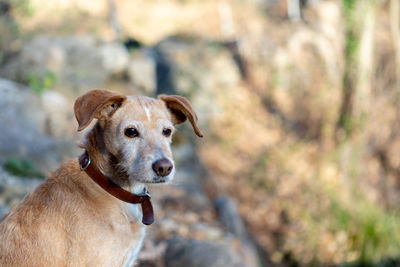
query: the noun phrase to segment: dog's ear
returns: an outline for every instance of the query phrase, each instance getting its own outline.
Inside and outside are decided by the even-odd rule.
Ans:
[[[184,97],[176,95],[159,95],[158,98],[163,101],[166,105],[171,115],[173,125],[174,124],[180,124],[184,122],[188,119],[192,126],[194,131],[199,137],[204,137],[200,130],[197,124],[198,118],[196,114],[189,101]]]
[[[78,131],[85,129],[91,122],[93,118],[102,119],[106,119],[112,115],[121,105],[126,98],[126,96],[105,90],[92,90],[87,93],[77,98],[74,105],[74,113],[79,125],[78,127]]]

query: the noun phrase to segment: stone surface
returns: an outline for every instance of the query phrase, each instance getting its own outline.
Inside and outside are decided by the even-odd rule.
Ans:
[[[244,224],[238,212],[237,207],[233,200],[222,196],[216,197],[215,204],[216,210],[220,221],[225,228],[230,232],[236,236],[241,239],[246,238],[246,232]]]
[[[0,204],[0,221],[1,221],[3,217],[4,219],[4,216],[8,213],[9,209],[6,205],[2,204]]]
[[[145,48],[134,52],[132,56],[131,62],[129,64],[127,71],[130,80],[138,89],[143,91],[147,95],[154,95],[156,91],[156,62],[154,58],[154,53],[150,48]]]
[[[199,121],[200,128],[207,134],[208,123],[211,119],[221,115],[223,110],[218,100],[218,91],[237,86],[240,81],[240,74],[232,58],[231,54],[220,46],[211,45],[200,38],[192,39],[179,36],[165,38],[157,44],[157,51],[165,57],[165,62],[169,62],[171,66],[175,92],[174,93],[188,97],[193,105],[200,120]]]
[[[236,203],[231,199],[227,197],[223,196],[218,196],[214,202],[215,206],[218,216],[219,220],[224,228],[226,230],[232,234],[240,240],[240,244],[242,248],[242,252],[243,258],[246,263],[246,266],[260,266],[260,260],[258,256],[257,250],[254,244],[249,237],[247,232],[243,221],[238,211]]]
[[[62,93],[51,90],[46,90],[40,95],[41,105],[46,118],[45,133],[53,137],[64,139],[69,138],[75,134],[77,129],[77,125],[73,111],[73,105]]]
[[[113,75],[125,72],[129,62],[129,54],[124,46],[118,43],[114,43],[102,42],[90,36],[81,36],[59,37],[41,35],[36,37],[32,40],[24,45],[20,53],[11,60],[0,71],[0,76],[16,81],[21,81],[29,84],[33,80],[38,81],[39,85],[49,86],[53,89],[55,88],[65,93],[74,96],[86,91],[91,88],[104,87],[105,82]],[[42,81],[51,76],[52,81],[47,83]]]
[[[45,113],[40,97],[32,92],[24,86],[4,79],[0,79],[0,105],[2,108],[0,115],[0,125],[3,125],[0,137],[0,161],[3,162],[11,158],[15,158],[26,159],[32,161],[37,169],[45,174],[50,170],[55,169],[62,160],[72,156],[76,151],[72,148],[77,146],[71,141],[62,141],[57,140],[46,133],[46,129],[48,118]]]
[[[3,216],[7,213],[10,208],[16,206],[21,200],[25,195],[33,191],[42,181],[41,179],[34,179],[27,177],[22,178],[14,176],[10,174],[1,167],[0,168],[0,221]]]
[[[101,57],[103,65],[103,68],[107,71],[112,74],[120,74],[124,72],[129,64],[130,58],[129,54],[127,50],[121,43],[115,42],[111,42],[109,43],[105,43],[99,47],[99,53]]]
[[[223,267],[227,266],[238,267],[246,266],[246,263],[242,261],[239,251],[235,250],[233,245],[226,242],[213,242],[193,240],[187,240],[180,238],[174,238],[168,241],[168,246],[165,255],[165,267],[185,267],[189,266],[194,267]]]

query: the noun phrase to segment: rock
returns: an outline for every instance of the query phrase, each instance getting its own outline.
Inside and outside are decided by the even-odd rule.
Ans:
[[[102,59],[103,67],[106,71],[112,74],[119,74],[123,73],[126,69],[129,63],[130,58],[128,51],[121,43],[113,42],[103,44],[99,49],[99,52]]]
[[[247,235],[244,224],[239,214],[235,203],[230,199],[222,196],[218,196],[215,201],[215,205],[219,219],[222,224],[226,229],[237,237],[241,239],[246,238]]]
[[[101,42],[90,36],[54,37],[56,36],[38,36],[24,45],[20,53],[0,70],[0,76],[16,81],[20,81],[29,84],[34,82],[39,86],[49,87],[60,90],[65,94],[75,96],[93,88],[99,88],[104,87],[105,82],[113,75],[125,72],[129,62],[129,53],[123,45],[118,43],[113,43]]]
[[[236,266],[238,267],[247,266],[240,256],[240,252],[236,250],[233,244],[228,242],[215,242],[191,240],[187,240],[177,237],[168,240],[167,250],[165,254],[165,267],[185,267],[189,266],[194,267],[215,267]]]
[[[40,109],[40,101],[38,97],[34,94],[26,87],[8,80],[0,78],[0,106],[2,107],[2,111],[0,114],[0,119],[3,124],[2,125],[17,123],[16,120],[17,117],[25,117],[23,122],[27,127],[32,128],[36,125],[38,129],[43,128],[45,121],[45,117],[44,113]],[[4,132],[1,133],[4,135]]]
[[[71,138],[76,132],[76,123],[73,111],[73,104],[69,102],[65,96],[58,92],[50,90],[46,90],[40,95],[42,107],[46,117],[46,121],[45,130],[47,134],[53,137],[60,138]]]
[[[27,177],[22,178],[14,176],[10,174],[0,167],[0,218],[11,208],[18,204],[25,195],[33,191],[42,181],[41,179],[35,179]]]
[[[35,38],[24,46],[14,62],[14,68],[7,70],[10,71],[3,76],[13,80],[21,80],[28,81],[33,76],[38,76],[43,77],[50,71],[57,73],[63,68],[66,63],[67,57],[67,52],[63,44],[57,40],[47,36],[40,36]]]
[[[216,117],[221,115],[223,110],[218,100],[220,92],[230,93],[231,88],[236,88],[239,84],[241,80],[240,74],[237,67],[234,62],[230,53],[222,47],[218,47],[209,44],[205,41],[196,37],[190,38],[176,36],[167,38],[157,43],[157,50],[166,59],[165,62],[170,62],[174,85],[175,93],[189,98],[199,118],[199,126],[206,134],[209,121]]]
[[[0,163],[3,163],[9,159],[16,158],[32,161],[38,170],[45,174],[50,170],[54,170],[63,159],[72,156],[75,152],[70,149],[71,142],[60,142],[46,134],[46,124],[47,118],[42,106],[41,99],[27,88],[19,84],[4,79],[0,79],[0,104],[2,111],[0,114],[0,125],[4,125],[0,135]]]
[[[45,117],[44,113],[40,108],[40,101],[37,96],[32,93],[25,87],[7,80],[0,79],[0,106],[2,107],[2,111],[0,114],[0,124],[8,127],[2,127],[2,132],[0,136],[0,155],[5,156],[11,156],[17,154],[26,154],[30,152],[40,152],[44,147],[48,147],[52,145],[52,141],[47,138],[37,139],[38,136],[43,135],[43,131],[45,123]]]
[[[6,205],[0,204],[0,222],[1,222],[5,215],[8,213],[9,209]]]
[[[141,49],[137,51],[132,55],[132,59],[128,67],[127,72],[130,79],[134,86],[143,91],[147,95],[151,96],[155,94],[156,90],[156,62],[152,50],[145,48],[146,49]]]
[[[184,205],[186,207],[184,209],[190,210],[198,213],[206,211],[212,209],[212,204],[209,200],[205,193],[199,185],[199,178],[194,175],[189,171],[185,170],[183,165],[175,175],[174,181],[179,188],[183,189],[184,193],[180,196],[167,196],[162,200],[162,204],[165,205],[172,204],[176,203],[176,206]],[[180,203],[181,205],[177,204]]]
[[[215,206],[218,216],[219,220],[225,229],[232,233],[235,237],[239,239],[241,244],[243,248],[243,256],[249,266],[259,266],[260,264],[257,250],[254,244],[249,237],[242,219],[237,209],[237,206],[233,200],[229,198],[222,196],[218,196],[215,200]]]
[[[184,189],[186,189],[186,193],[183,199],[185,202],[188,208],[189,209],[195,212],[201,212],[206,210],[210,207],[212,206],[209,200],[205,194],[204,191],[199,188],[199,186],[195,186],[189,187],[188,186]]]
[[[27,194],[33,191],[42,181],[41,179],[34,179],[27,177],[22,178],[14,176],[5,171],[1,166],[0,169],[0,223],[4,217],[12,207],[16,206],[23,198]]]

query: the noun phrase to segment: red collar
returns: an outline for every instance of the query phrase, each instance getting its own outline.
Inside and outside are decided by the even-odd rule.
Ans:
[[[154,221],[154,217],[153,208],[150,199],[151,197],[146,188],[144,190],[143,194],[137,195],[125,190],[115,183],[109,178],[103,175],[91,162],[90,157],[86,150],[79,158],[79,162],[80,168],[86,172],[90,178],[106,191],[110,194],[119,199],[125,202],[133,204],[141,204],[143,214],[142,223],[146,225],[151,225]]]

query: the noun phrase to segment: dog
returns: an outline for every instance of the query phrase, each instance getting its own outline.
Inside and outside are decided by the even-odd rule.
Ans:
[[[93,90],[77,98],[74,105],[74,111],[78,124],[78,131],[85,130],[94,119],[98,119],[92,129],[88,131],[80,147],[85,151],[80,157],[62,164],[59,169],[49,175],[47,180],[26,197],[6,215],[0,226],[0,266],[132,266],[137,258],[144,239],[146,227],[154,221],[153,210],[146,184],[167,183],[173,179],[175,168],[170,147],[174,126],[188,120],[199,137],[203,136],[197,124],[197,115],[186,98],[174,95],[159,95],[157,99],[141,96],[127,96],[105,90]]]

